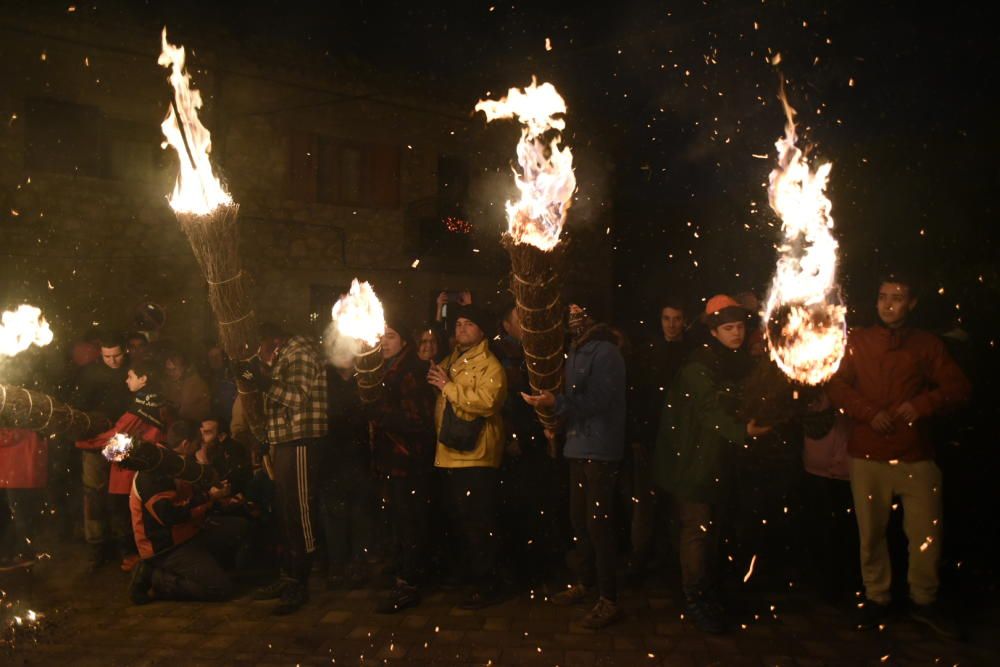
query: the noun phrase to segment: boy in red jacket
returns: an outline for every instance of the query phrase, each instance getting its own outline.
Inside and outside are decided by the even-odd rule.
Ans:
[[[970,397],[971,384],[947,352],[944,343],[933,334],[907,326],[908,315],[918,303],[911,282],[895,274],[881,281],[877,304],[879,324],[851,332],[844,362],[827,389],[831,401],[851,419],[853,428],[848,443],[851,483],[860,538],[861,567],[867,599],[861,608],[860,628],[873,628],[885,622],[890,600],[891,570],[886,534],[894,495],[900,497],[903,506],[905,531],[909,547],[909,583],[913,618],[948,636],[956,634],[952,623],[941,612],[937,602],[942,534],[942,482],[929,433],[928,418],[958,406]]]
[[[122,433],[149,442],[159,442],[164,439],[166,426],[164,419],[165,402],[157,392],[158,378],[157,370],[151,361],[132,362],[126,377],[126,383],[133,396],[127,411],[120,417],[112,428],[91,439],[76,442],[79,449],[100,451],[116,433]],[[112,528],[118,541],[122,559],[121,570],[130,572],[138,561],[129,519],[128,498],[135,473],[112,462],[108,489],[112,520]]]

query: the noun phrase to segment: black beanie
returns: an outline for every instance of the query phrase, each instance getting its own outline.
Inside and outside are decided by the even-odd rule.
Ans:
[[[399,336],[408,346],[412,346],[413,342],[412,337],[412,330],[399,318],[395,316],[387,316],[385,322],[386,327],[391,329],[396,332]]]
[[[452,323],[456,322],[460,318],[466,319],[476,324],[484,333],[488,331],[491,320],[484,311],[473,304],[460,305],[453,313]]]

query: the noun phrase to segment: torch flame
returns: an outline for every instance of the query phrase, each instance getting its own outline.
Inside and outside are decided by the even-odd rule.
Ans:
[[[385,331],[385,319],[382,305],[368,282],[360,282],[355,278],[352,282],[349,293],[342,296],[332,309],[333,321],[340,336],[358,340],[372,347],[376,346]]]
[[[551,83],[544,83],[539,86],[534,76],[530,85],[524,89],[511,88],[506,96],[498,101],[481,99],[474,109],[486,113],[487,123],[499,118],[517,117],[523,126],[521,138],[517,146],[517,153],[520,172],[515,169],[515,182],[520,194],[520,201],[506,203],[509,233],[515,243],[533,245],[546,252],[556,246],[577,186],[569,147],[560,149],[561,133],[565,126],[566,103]]]
[[[22,303],[15,311],[4,311],[0,320],[0,358],[7,357],[12,357],[26,350],[32,345],[41,347],[50,344],[54,337],[49,325],[42,315],[39,308]]]
[[[211,150],[211,134],[199,121],[198,112],[203,103],[199,90],[190,88],[190,76],[185,69],[185,48],[171,45],[167,40],[167,32],[165,27],[162,32],[162,51],[158,59],[158,65],[171,68],[169,80],[173,90],[173,101],[161,126],[165,139],[162,147],[172,146],[179,156],[180,168],[174,190],[168,201],[175,212],[207,215],[220,206],[232,204],[232,199],[215,176],[209,158]]]
[[[777,140],[778,167],[770,173],[769,203],[781,219],[784,238],[764,313],[764,326],[771,358],[785,374],[794,380],[809,385],[819,384],[830,378],[838,369],[845,352],[846,342],[846,308],[841,302],[839,288],[836,282],[837,244],[830,231],[833,227],[832,204],[824,193],[832,165],[825,162],[814,171],[802,151],[795,144],[797,138],[793,119],[795,111],[789,104],[782,88],[780,96],[786,115],[785,136]]]
[[[109,461],[119,463],[125,459],[136,441],[129,435],[122,433],[115,433],[108,441],[102,452],[103,456]]]

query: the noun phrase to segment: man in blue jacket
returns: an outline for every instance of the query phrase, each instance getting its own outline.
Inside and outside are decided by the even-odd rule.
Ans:
[[[565,434],[564,456],[570,460],[570,510],[577,548],[574,566],[579,582],[553,597],[554,604],[579,604],[588,599],[596,582],[599,599],[582,621],[583,626],[593,629],[605,627],[621,618],[622,612],[617,600],[616,570],[617,540],[614,511],[615,493],[625,443],[626,395],[625,363],[613,333],[607,326],[598,324],[577,303],[569,307],[569,325],[573,339],[565,366],[565,393],[557,397],[547,391],[535,396],[522,395],[532,406],[555,407]]]

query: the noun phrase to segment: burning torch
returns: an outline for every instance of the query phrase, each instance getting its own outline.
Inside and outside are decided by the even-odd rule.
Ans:
[[[383,308],[369,283],[354,279],[348,294],[343,295],[332,308],[332,317],[337,337],[335,348],[349,347],[357,374],[357,382],[360,396],[363,402],[368,403],[374,402],[381,396],[384,367],[381,343],[381,338],[385,331],[385,321]]]
[[[203,106],[200,92],[190,87],[190,76],[185,69],[185,48],[168,43],[165,27],[162,34],[162,50],[157,63],[171,70],[169,79],[172,89],[170,108],[161,126],[165,139],[163,146],[171,145],[178,154],[180,166],[176,183],[169,202],[190,244],[208,287],[208,300],[218,322],[221,344],[233,364],[252,359],[259,346],[257,320],[250,298],[250,277],[243,268],[238,248],[239,240],[236,222],[239,208],[214,174],[209,155],[211,148],[211,134],[200,122],[197,111]],[[239,396],[253,434],[261,441],[265,440],[262,398],[257,387],[237,376]]]
[[[777,140],[778,166],[770,173],[768,194],[770,205],[781,219],[784,238],[779,248],[780,255],[765,306],[763,321],[770,357],[789,378],[799,384],[813,386],[826,382],[838,369],[846,350],[846,311],[836,279],[838,245],[831,232],[834,222],[831,214],[832,204],[824,193],[832,165],[826,162],[813,170],[801,149],[796,146],[795,110],[789,105],[782,86],[779,96],[786,114],[785,136]]]
[[[511,286],[523,332],[523,344],[530,386],[536,393],[545,390],[555,393],[562,391],[564,363],[560,267],[565,253],[565,244],[559,238],[576,188],[570,148],[560,148],[561,131],[565,129],[566,103],[551,83],[537,84],[535,78],[525,89],[511,88],[506,96],[498,101],[481,99],[474,109],[485,112],[487,123],[496,119],[517,117],[522,125],[521,137],[516,150],[519,169],[514,169],[519,200],[506,202],[508,228],[502,240],[511,258],[512,269]],[[536,413],[544,427],[554,428],[556,420],[551,408],[536,407]]]

